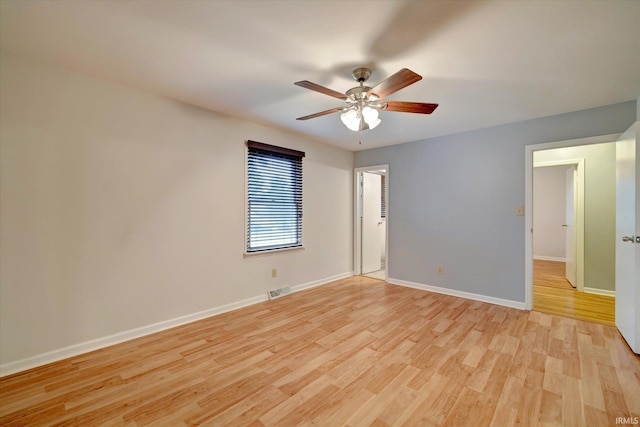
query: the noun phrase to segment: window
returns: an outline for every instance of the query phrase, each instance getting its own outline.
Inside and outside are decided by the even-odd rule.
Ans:
[[[248,153],[248,194],[247,239],[246,251],[250,253],[279,249],[302,247],[302,159],[306,153],[252,141],[247,141]]]

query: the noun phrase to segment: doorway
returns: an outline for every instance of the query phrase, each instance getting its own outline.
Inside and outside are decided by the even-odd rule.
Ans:
[[[580,291],[584,291],[584,195],[585,171],[583,158],[540,161],[541,151],[534,153],[533,192],[533,242],[534,284]]]
[[[615,165],[608,160],[614,153],[616,134],[604,136],[536,145],[526,147],[525,250],[525,309],[552,312],[565,316],[613,324],[614,306],[613,291],[607,286],[615,286],[614,268],[615,258],[609,244],[611,233],[615,228],[615,202],[608,184],[615,185]],[[562,194],[556,198],[556,204],[562,204],[563,212],[557,214],[553,223],[556,245],[564,244],[563,250],[555,253],[547,249],[542,251],[539,244],[541,225],[535,213],[537,207],[534,195],[535,171],[557,169],[555,187]],[[555,274],[565,281],[565,289],[534,286],[534,275],[536,261],[546,257],[551,261],[562,262],[562,269],[556,269]],[[585,202],[585,181],[591,182],[591,205]],[[589,211],[591,228],[586,228],[585,211]],[[585,162],[590,164],[591,176],[586,178]],[[606,314],[594,312],[597,307],[602,307]],[[587,240],[591,242],[585,257],[585,249]],[[547,303],[547,309],[541,309],[540,303]],[[594,211],[594,199],[599,203]],[[567,307],[576,309],[566,313]],[[567,284],[572,281],[576,289]],[[573,224],[576,233],[570,232]]]
[[[382,280],[386,280],[388,276],[387,271],[388,260],[387,255],[387,239],[388,229],[387,225],[388,197],[388,165],[381,165],[372,167],[361,168],[355,169],[355,223],[354,266],[355,274]]]

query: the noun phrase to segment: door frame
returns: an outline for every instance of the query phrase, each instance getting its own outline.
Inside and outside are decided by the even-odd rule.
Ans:
[[[584,207],[585,209],[584,201],[585,175],[584,170],[585,158],[576,158],[574,159],[563,159],[554,161],[538,162],[534,161],[533,168],[557,166],[566,166],[575,165],[577,169],[577,188],[576,203],[574,207],[576,215],[575,227],[576,241],[576,290],[583,292],[584,290]],[[534,202],[532,197],[532,207]],[[533,231],[532,233],[532,243],[533,241]]]
[[[533,152],[535,151],[578,146],[611,142],[615,142],[621,133],[612,134],[583,138],[530,145],[525,145],[525,228],[524,226],[525,238],[525,310],[531,310],[533,305],[533,198]]]
[[[354,275],[362,275],[361,264],[361,251],[362,231],[360,219],[361,213],[359,200],[360,194],[360,181],[359,176],[364,172],[371,172],[384,170],[386,183],[385,190],[386,211],[385,230],[385,281],[388,280],[389,254],[388,247],[390,202],[389,204],[390,173],[388,164],[354,168],[354,210],[354,251],[353,255]]]

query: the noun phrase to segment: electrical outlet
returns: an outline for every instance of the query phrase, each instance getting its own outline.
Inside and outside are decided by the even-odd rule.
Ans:
[[[437,274],[442,275],[444,274],[444,267],[441,265],[440,264],[437,268]]]
[[[277,276],[277,269],[275,268],[274,267],[271,271],[271,276],[272,278],[276,278]]]

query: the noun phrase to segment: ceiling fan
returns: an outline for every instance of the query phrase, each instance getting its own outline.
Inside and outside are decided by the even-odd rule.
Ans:
[[[352,76],[360,85],[347,90],[344,94],[306,80],[295,82],[295,85],[322,93],[345,101],[347,105],[343,107],[338,107],[305,116],[299,117],[296,120],[306,120],[342,111],[341,118],[342,122],[351,130],[358,131],[373,129],[381,122],[378,112],[380,110],[426,114],[430,114],[437,108],[439,104],[397,101],[389,101],[384,98],[422,79],[422,77],[409,69],[403,68],[374,87],[364,86],[372,72],[370,68],[362,67],[353,70]]]

